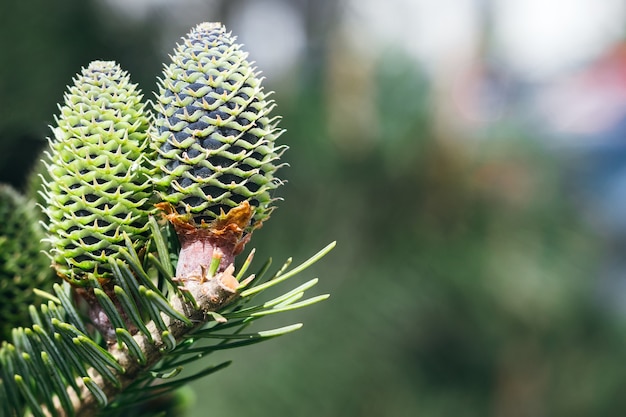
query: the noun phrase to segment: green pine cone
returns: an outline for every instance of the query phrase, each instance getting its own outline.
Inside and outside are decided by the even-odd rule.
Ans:
[[[45,246],[41,242],[44,233],[39,224],[38,210],[34,202],[29,200],[7,185],[0,185],[0,252],[0,341],[10,339],[11,328],[28,325],[28,306],[40,301],[33,291],[34,288],[45,290],[51,285],[51,273],[48,259],[42,252]]]
[[[161,201],[169,204],[174,211],[188,222],[195,225],[210,224],[224,213],[246,202],[252,207],[250,223],[243,228],[249,233],[268,218],[273,209],[272,193],[282,182],[273,175],[279,167],[279,159],[286,147],[274,145],[281,132],[277,127],[277,118],[270,118],[274,103],[263,90],[259,74],[247,59],[247,55],[220,23],[202,23],[191,30],[176,49],[171,63],[165,67],[155,105],[156,119],[151,133],[154,147],[158,154],[155,164],[155,188]]]
[[[111,278],[108,257],[117,255],[126,235],[139,247],[148,237],[148,215],[152,206],[149,201],[152,192],[150,178],[147,132],[149,121],[141,95],[136,84],[131,83],[128,74],[113,61],[94,61],[78,75],[65,97],[50,146],[45,159],[50,178],[44,180],[45,212],[49,219],[47,239],[51,245],[50,256],[58,275],[75,285],[85,286],[92,276],[103,282]]]

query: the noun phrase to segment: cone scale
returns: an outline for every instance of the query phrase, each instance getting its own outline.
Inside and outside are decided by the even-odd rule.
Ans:
[[[202,281],[211,277],[210,266],[215,258],[221,259],[215,272],[223,272],[232,264],[236,255],[242,251],[252,232],[268,219],[274,207],[273,191],[282,183],[275,175],[286,146],[275,146],[275,140],[282,133],[277,126],[278,118],[269,117],[274,105],[262,87],[260,75],[247,59],[247,55],[220,23],[202,23],[191,30],[175,50],[170,64],[165,67],[155,104],[155,122],[151,130],[152,144],[156,153],[154,185],[160,202],[157,206],[163,211],[176,230],[181,246],[176,275],[182,281],[192,279]]]

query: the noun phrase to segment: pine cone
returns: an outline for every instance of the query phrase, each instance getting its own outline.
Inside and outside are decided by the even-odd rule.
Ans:
[[[45,290],[51,285],[51,273],[48,259],[41,251],[45,247],[41,242],[43,231],[39,225],[38,210],[33,202],[27,199],[8,185],[0,185],[0,252],[0,340],[8,340],[12,327],[25,326],[28,322],[28,306],[40,301],[33,291],[34,288]]]
[[[247,59],[247,55],[220,23],[203,23],[192,29],[176,49],[171,64],[165,67],[155,106],[156,119],[151,133],[153,146],[158,155],[155,161],[155,188],[161,202],[160,207],[168,211],[170,220],[174,223],[183,247],[179,264],[186,261],[185,247],[200,239],[220,248],[223,261],[222,270],[231,263],[234,255],[241,251],[251,232],[266,220],[274,208],[272,193],[282,182],[273,175],[280,166],[279,159],[286,146],[275,146],[275,141],[282,132],[277,128],[277,118],[270,118],[274,103],[263,90],[259,74]],[[197,265],[190,268],[199,274]]]
[[[103,283],[112,277],[107,258],[117,256],[119,248],[124,245],[124,233],[139,248],[148,237],[148,214],[152,207],[149,201],[151,193],[150,173],[147,160],[150,156],[145,154],[149,149],[147,135],[149,122],[138,86],[130,82],[128,74],[113,61],[94,61],[79,74],[65,96],[65,103],[61,109],[45,161],[51,179],[44,181],[45,213],[49,219],[47,239],[52,246],[49,254],[58,275],[77,286],[85,286],[93,276]]]

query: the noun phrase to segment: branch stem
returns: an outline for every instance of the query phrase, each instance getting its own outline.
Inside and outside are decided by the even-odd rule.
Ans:
[[[231,263],[224,271],[220,272],[210,279],[193,279],[185,281],[185,287],[194,298],[198,307],[197,309],[189,302],[182,297],[175,297],[171,302],[173,308],[184,315],[193,323],[191,327],[182,322],[162,313],[162,318],[170,335],[178,342],[188,333],[201,326],[211,317],[209,313],[220,310],[234,299],[237,295],[236,289],[239,284],[233,275],[234,267]],[[125,345],[120,348],[117,343],[110,343],[108,350],[126,372],[115,374],[121,383],[121,387],[115,387],[113,383],[91,370],[93,380],[102,390],[109,399],[135,381],[140,374],[148,370],[158,362],[167,352],[167,345],[163,340],[161,331],[152,321],[146,325],[152,339],[140,332],[132,336],[148,360],[141,366]],[[76,415],[80,417],[94,416],[98,408],[97,400],[83,383],[79,381],[82,388],[78,396],[73,390],[70,394]],[[58,407],[57,412],[61,415],[66,415],[62,409]]]

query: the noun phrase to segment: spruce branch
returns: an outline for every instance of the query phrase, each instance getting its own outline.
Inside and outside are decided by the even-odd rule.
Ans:
[[[98,60],[83,69],[66,95],[45,162],[50,177],[43,179],[48,251],[54,270],[66,282],[54,285],[53,292],[37,291],[48,303],[29,307],[32,325],[13,328],[11,338],[0,347],[0,412],[3,417],[123,415],[132,405],[167,394],[190,381],[223,369],[229,362],[213,365],[185,377],[178,377],[181,369],[216,351],[259,343],[301,328],[300,323],[252,333],[249,325],[264,317],[305,307],[328,298],[328,294],[303,298],[318,283],[315,278],[264,302],[254,302],[259,294],[299,274],[334,248],[334,242],[306,261],[292,269],[290,259],[267,279],[271,261],[266,262],[256,274],[247,276],[254,250],[236,271],[235,262],[256,229],[266,221],[274,209],[273,191],[283,183],[275,175],[286,146],[274,144],[282,132],[277,126],[279,118],[269,116],[275,105],[261,86],[261,78],[231,34],[221,24],[203,23],[194,28],[177,48],[160,82],[153,116],[142,101],[141,91],[115,62]]]
[[[139,375],[152,368],[169,355],[168,361],[183,355],[202,353],[204,356],[214,350],[221,350],[259,342],[291,332],[300,328],[301,324],[292,325],[284,328],[248,334],[225,334],[219,333],[236,323],[241,326],[244,321],[250,322],[263,316],[302,307],[321,301],[329,296],[324,295],[311,298],[305,303],[293,303],[294,296],[301,296],[308,287],[312,287],[317,281],[309,283],[307,287],[301,286],[285,294],[282,300],[276,300],[245,310],[236,310],[225,314],[224,322],[210,321],[213,317],[210,313],[222,311],[237,297],[241,303],[246,301],[232,284],[237,283],[231,268],[188,290],[194,298],[194,303],[187,301],[181,293],[172,299],[170,307],[182,314],[192,325],[163,314],[164,329],[151,322],[147,324],[148,334],[140,333],[133,336],[134,342],[139,348],[146,360],[140,362],[128,347],[128,342],[112,344],[107,351],[125,371],[116,375],[116,381],[109,380],[100,374],[92,379],[109,399],[136,381]],[[97,398],[92,395],[87,387],[83,387],[80,396],[81,400],[73,406],[79,415],[91,415],[98,407]],[[166,337],[173,339],[177,347],[184,340],[217,339],[228,343],[219,347],[192,347],[193,343],[183,345],[181,349],[172,348],[171,342],[163,339]],[[319,259],[335,246],[331,244],[304,264],[305,266]],[[168,365],[162,363],[159,373],[162,377],[164,372],[172,372]],[[268,281],[266,289],[282,280]],[[164,387],[157,385],[157,390]]]
[[[37,416],[88,416],[98,414],[113,415],[154,392],[159,394],[223,368],[227,363],[210,367],[188,378],[155,383],[175,376],[182,366],[190,364],[215,351],[258,343],[300,329],[300,323],[273,330],[250,333],[242,333],[251,323],[268,315],[288,311],[322,301],[327,295],[316,296],[300,302],[304,294],[318,282],[314,279],[264,303],[247,306],[259,293],[284,282],[320,259],[334,247],[333,243],[302,264],[288,271],[281,268],[263,284],[260,279],[246,290],[241,291],[224,284],[235,279],[230,271],[221,273],[199,285],[195,303],[188,301],[180,290],[170,286],[172,298],[167,307],[180,313],[185,320],[178,320],[160,310],[161,325],[152,320],[145,323],[145,330],[127,338],[129,328],[117,328],[118,342],[106,344],[104,348],[93,342],[98,338],[87,330],[89,323],[82,318],[71,299],[72,288],[67,284],[54,286],[55,295],[48,294],[49,302],[41,306],[39,311],[31,307],[33,327],[24,329],[14,329],[13,344],[5,344],[0,351],[0,398],[23,398],[23,402],[9,401],[13,409],[6,410],[6,416],[22,416],[26,410]],[[124,261],[117,260],[117,267],[113,266],[114,280],[125,286],[122,269],[141,275],[146,269],[134,270]],[[58,377],[50,381],[40,374],[41,369],[53,370]],[[111,322],[120,322],[122,313],[112,310]],[[165,289],[157,289],[157,296],[164,296]],[[208,340],[219,341],[209,345],[200,342]],[[129,264],[136,264],[136,257]],[[160,252],[157,256],[169,256]],[[16,384],[11,383],[11,374]],[[262,271],[258,276],[265,278]],[[146,304],[153,302],[142,300]]]

